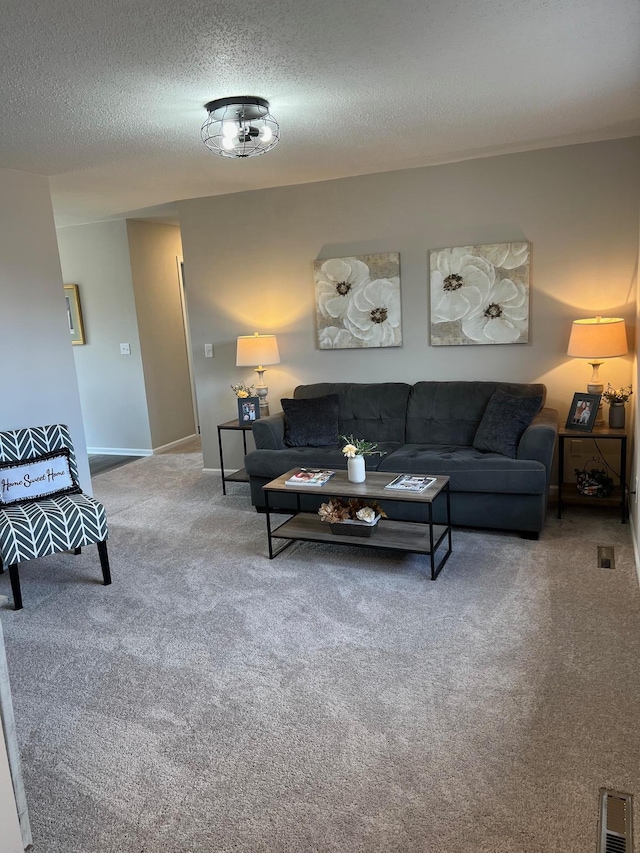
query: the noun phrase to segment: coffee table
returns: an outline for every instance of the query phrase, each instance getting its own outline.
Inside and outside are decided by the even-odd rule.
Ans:
[[[391,472],[367,472],[365,483],[355,484],[347,480],[347,471],[337,471],[324,486],[291,486],[284,483],[300,468],[294,468],[263,486],[265,497],[269,555],[271,560],[296,541],[329,542],[333,544],[388,549],[428,555],[430,559],[431,579],[435,580],[452,552],[449,476],[437,476],[433,485],[423,492],[402,492],[384,489],[399,474]],[[382,519],[378,522],[378,528],[371,537],[332,534],[329,524],[321,521],[317,513],[301,511],[300,497],[303,493],[321,497],[326,501],[333,497],[346,498],[356,497],[365,500],[381,500],[424,505],[424,522],[410,522]],[[296,494],[297,510],[293,516],[273,529],[269,495],[283,492]],[[433,502],[443,491],[446,498],[446,524],[438,525],[433,523]],[[436,564],[436,553],[446,540],[446,549]],[[286,540],[281,547],[274,551],[273,540]]]

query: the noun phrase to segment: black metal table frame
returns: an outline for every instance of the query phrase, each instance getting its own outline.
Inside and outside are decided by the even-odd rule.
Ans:
[[[438,539],[434,540],[433,501],[427,502],[427,510],[428,516],[426,522],[429,526],[431,581],[435,581],[452,552],[452,536],[450,502],[450,488],[448,480],[439,494],[444,492],[446,499],[447,515],[445,529]],[[273,559],[295,542],[302,541],[325,543],[331,541],[326,538],[319,539],[311,536],[300,539],[287,539],[281,547],[274,551],[273,546],[273,535],[286,521],[273,530],[271,524],[271,510],[269,502],[269,490],[263,486],[265,498],[265,509],[268,538],[269,559]],[[446,536],[448,540],[448,548],[437,567],[435,563],[435,553]],[[332,542],[338,545],[354,545],[364,547],[379,547],[369,542],[363,537],[352,542]],[[295,492],[297,509],[295,515],[301,512],[301,492]],[[407,553],[414,553],[425,554],[425,552],[407,550]],[[403,551],[403,549],[390,547],[391,550]]]
[[[620,469],[621,509],[621,523],[628,523],[628,510],[626,470],[627,460],[627,437],[626,432],[607,434],[579,432],[574,435],[567,435],[561,432],[558,437],[558,496],[557,515],[558,519],[562,519],[564,475],[564,447],[566,439],[591,439],[597,441],[619,440],[621,444],[620,453]]]
[[[234,422],[226,422],[217,426],[221,473],[223,495],[226,495],[226,482],[249,482],[248,476],[244,473],[244,469],[241,469],[228,476],[225,475],[223,456],[222,430],[235,431],[242,431],[244,456],[247,456],[247,432],[252,431],[252,426],[238,423],[235,426]]]

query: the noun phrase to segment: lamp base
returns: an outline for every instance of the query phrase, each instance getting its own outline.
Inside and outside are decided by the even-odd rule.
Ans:
[[[593,370],[587,389],[588,393],[602,395],[604,389],[604,385],[600,380],[599,373],[599,369],[603,362],[601,361],[594,361],[589,362]],[[604,426],[605,424],[602,402],[600,402],[596,418],[594,422],[594,426]]]
[[[257,396],[259,397],[260,417],[265,417],[269,415],[269,405],[267,401],[268,387],[264,383],[264,369],[254,368],[258,375],[258,382],[255,386]]]

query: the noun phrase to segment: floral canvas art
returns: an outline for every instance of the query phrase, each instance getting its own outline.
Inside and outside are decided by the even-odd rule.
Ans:
[[[449,248],[430,251],[431,345],[462,345],[527,343],[529,328],[529,292],[530,242],[505,243]]]
[[[399,253],[384,253],[352,257],[317,260],[314,264],[318,345],[320,349],[337,349],[383,347],[396,347],[402,344]]]

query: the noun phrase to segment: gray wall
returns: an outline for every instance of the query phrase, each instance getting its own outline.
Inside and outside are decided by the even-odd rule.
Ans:
[[[2,393],[0,397],[0,429],[8,429],[62,422],[70,427],[78,461],[81,483],[88,492],[91,487],[79,395],[68,325],[48,180],[43,177],[10,170],[0,170],[0,363],[2,367]]]
[[[139,334],[152,445],[157,448],[194,434],[195,428],[177,262],[182,253],[179,228],[175,226],[128,220],[127,225],[128,241]]]
[[[228,384],[253,377],[251,370],[235,368],[235,336],[256,331],[277,333],[283,363],[266,371],[273,411],[279,409],[279,396],[290,395],[296,384],[331,379],[359,381],[441,379],[491,379],[546,382],[549,402],[565,416],[575,390],[585,390],[590,370],[585,362],[566,357],[571,320],[596,314],[624,316],[631,325],[635,320],[635,275],[638,253],[638,183],[640,140],[635,138],[487,158],[446,165],[179,202],[205,468],[219,467],[215,425],[235,416],[235,400]],[[427,270],[430,248],[527,239],[533,243],[530,344],[525,345],[430,347]],[[315,344],[313,259],[388,251],[400,251],[404,346],[399,349],[318,351]],[[615,385],[630,382],[632,356],[607,363],[601,373]],[[215,359],[203,359],[204,343],[215,343]]]
[[[82,306],[86,345],[73,347],[88,445],[93,452],[121,450],[125,452],[150,451],[152,447],[129,253],[126,220],[118,220],[58,229],[57,235],[64,282],[78,284]],[[131,356],[120,355],[120,343],[131,343]]]

